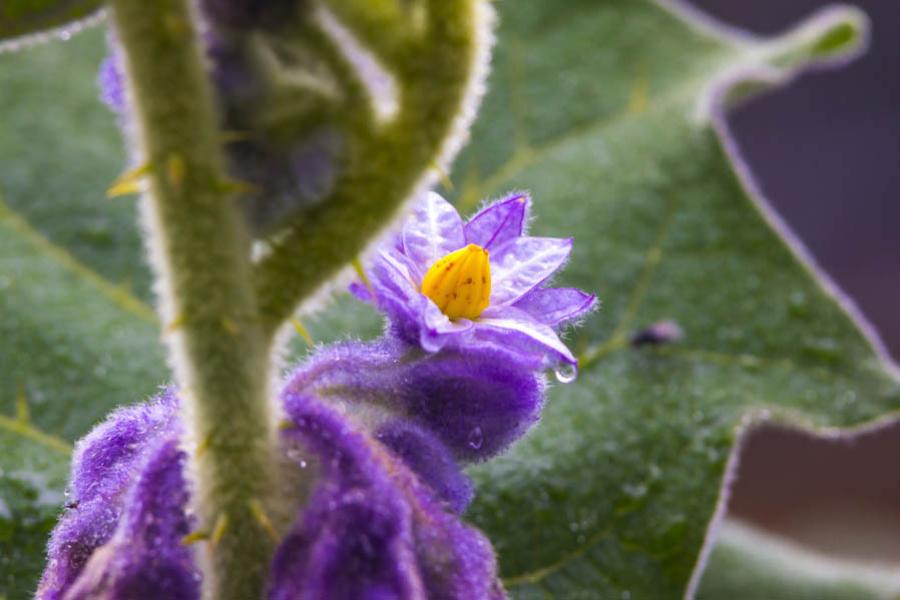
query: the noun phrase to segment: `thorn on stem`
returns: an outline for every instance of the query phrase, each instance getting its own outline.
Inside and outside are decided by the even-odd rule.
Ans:
[[[214,548],[223,538],[229,527],[229,516],[225,513],[221,513],[216,520],[213,530],[209,537],[210,544]]]
[[[218,182],[218,189],[223,192],[234,194],[255,194],[261,192],[261,188],[252,184],[238,180],[232,179],[225,179]]]
[[[358,256],[350,262],[353,268],[357,275],[364,284],[370,296],[374,298],[374,292],[371,283],[366,274],[360,258]]]
[[[195,453],[195,456],[199,458],[206,452],[211,445],[214,437],[212,433],[209,433],[203,438],[197,446]]]
[[[166,166],[166,173],[169,184],[173,187],[178,189],[183,184],[187,168],[184,160],[180,155],[174,154],[168,158]]]
[[[236,131],[222,131],[220,135],[220,142],[224,144],[235,142],[246,141],[252,139],[252,135],[248,132]]]
[[[179,313],[176,317],[165,326],[164,330],[164,334],[170,334],[181,328],[186,322],[186,318],[183,313]]]
[[[254,518],[273,541],[277,542],[279,539],[278,533],[269,517],[266,513],[262,505],[256,498],[250,500],[249,505],[250,510]]]
[[[239,333],[239,329],[237,325],[234,321],[227,317],[221,317],[221,325],[230,336],[235,336]]]
[[[204,530],[196,530],[184,536],[181,540],[181,545],[191,545],[195,543],[200,541],[204,541],[209,540],[210,536],[208,532]]]
[[[303,339],[306,344],[308,348],[313,348],[315,344],[310,334],[299,319],[293,316],[290,321],[298,335]]]
[[[20,382],[17,386],[16,403],[16,413],[18,423],[27,424],[30,422],[30,413],[25,388]]]
[[[446,170],[441,167],[436,161],[432,161],[431,166],[437,173],[442,186],[444,187],[447,192],[451,192],[454,190],[454,186]]]
[[[107,198],[113,198],[126,195],[136,194],[143,191],[145,179],[152,172],[152,163],[146,162],[120,175],[111,185],[107,191]]]

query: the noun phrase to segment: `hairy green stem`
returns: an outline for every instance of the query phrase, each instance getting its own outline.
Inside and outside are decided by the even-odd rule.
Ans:
[[[248,235],[235,199],[228,191],[212,96],[187,0],[110,0],[112,17],[125,57],[142,158],[148,166],[150,191],[144,201],[152,255],[161,282],[160,295],[167,342],[185,407],[188,448],[196,448],[193,459],[196,505],[203,529],[211,535],[199,553],[204,557],[204,597],[219,600],[248,600],[261,597],[274,543],[267,512],[275,482],[274,435],[268,400],[269,354],[267,340],[261,328],[251,278]]]

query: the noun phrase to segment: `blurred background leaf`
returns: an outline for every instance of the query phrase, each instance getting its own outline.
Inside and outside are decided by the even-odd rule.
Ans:
[[[0,263],[0,448],[0,594],[11,600],[30,597],[43,564],[45,542],[62,504],[72,443],[116,406],[139,401],[151,395],[167,378],[153,309],[129,292],[133,287],[144,300],[149,294],[147,271],[142,265],[133,203],[106,201],[105,190],[125,161],[112,115],[98,102],[94,76],[103,52],[102,31],[94,30],[63,44],[40,45],[21,53],[0,55]]]
[[[759,600],[891,600],[900,596],[900,578],[894,570],[838,561],[822,556],[774,536],[765,534],[737,521],[726,521],[721,526],[718,537],[719,541],[709,559],[705,575],[697,594],[697,600],[719,600],[726,599]]]
[[[0,7],[0,49],[14,49],[21,41],[16,39],[54,29],[68,30],[77,29],[78,22],[97,14],[104,3],[100,0],[4,0]]]
[[[598,292],[605,304],[570,341],[585,362],[577,384],[554,386],[543,423],[505,458],[473,469],[480,495],[468,515],[495,540],[505,579],[515,597],[626,598],[679,597],[691,577],[738,432],[754,418],[784,420],[812,427],[846,426],[875,419],[900,407],[900,390],[858,330],[770,229],[745,190],[700,104],[716,79],[730,70],[818,59],[818,50],[847,51],[856,42],[858,14],[846,11],[814,25],[808,35],[777,42],[727,39],[686,24],[654,3],[573,1],[562,5],[548,1],[499,5],[501,29],[490,93],[468,149],[454,173],[456,203],[471,211],[482,197],[526,187],[535,196],[537,235],[576,235],[573,261],[561,281]],[[6,283],[0,320],[5,340],[18,340],[0,364],[3,441],[20,440],[21,450],[2,459],[0,520],[0,592],[12,598],[28,596],[41,565],[44,536],[61,501],[67,446],[115,404],[141,400],[166,378],[147,301],[150,292],[129,201],[107,202],[102,193],[124,163],[112,117],[95,100],[95,72],[103,53],[102,33],[94,30],[68,42],[0,58],[2,137],[0,141],[0,188],[5,200],[0,241],[0,275]],[[311,323],[316,340],[378,331],[378,315],[344,297]],[[675,319],[686,333],[684,341],[669,347],[633,349],[626,342],[629,334],[662,319]],[[837,48],[816,43],[824,39],[842,39]]]

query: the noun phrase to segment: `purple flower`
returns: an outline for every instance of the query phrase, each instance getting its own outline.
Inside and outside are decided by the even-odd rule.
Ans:
[[[387,314],[394,332],[400,338],[429,352],[451,349],[463,351],[479,348],[513,347],[522,360],[538,367],[578,363],[557,334],[557,329],[567,322],[582,316],[596,304],[595,296],[570,288],[551,288],[546,284],[569,257],[572,239],[532,237],[525,235],[530,198],[523,194],[516,194],[485,207],[465,224],[451,205],[435,193],[429,193],[414,209],[394,243],[380,252],[368,270],[372,290],[357,282],[350,289],[361,299],[372,301]]]
[[[270,584],[269,600],[309,599],[314,600],[378,600],[420,598],[491,600],[506,597],[496,575],[496,562],[489,542],[476,530],[461,523],[434,500],[432,492],[386,450],[354,424],[351,418],[307,395],[286,392],[285,410],[293,425],[284,432],[286,439],[315,455],[322,473],[321,482],[276,553]]]
[[[345,406],[350,411],[366,413],[369,426],[379,440],[393,452],[457,512],[462,512],[472,497],[471,485],[456,463],[485,460],[503,451],[538,421],[544,398],[544,381],[532,364],[520,362],[518,354],[496,347],[477,348],[466,352],[447,350],[436,353],[427,353],[389,337],[370,343],[346,342],[322,348],[291,375],[285,389],[287,395],[314,395],[332,404]]]
[[[182,477],[184,456],[176,446],[180,428],[176,397],[170,392],[166,392],[154,402],[118,410],[78,443],[73,460],[68,507],[53,532],[48,546],[48,562],[36,596],[41,600],[90,598],[104,589],[110,598],[162,597],[185,600],[199,597],[199,581],[189,550],[180,544],[191,523],[184,511],[188,493]],[[136,589],[145,590],[143,597]]]
[[[472,493],[446,448],[422,427],[402,422],[386,423],[377,436],[366,432],[367,421],[348,415],[337,402],[332,408],[315,396],[288,386],[282,397],[289,424],[283,431],[284,450],[312,479],[311,497],[297,511],[296,520],[278,547],[271,566],[267,590],[269,600],[300,598],[330,600],[434,598],[488,600],[504,598],[491,545],[480,532],[463,524],[431,487],[404,464],[404,460],[417,461],[421,469]],[[182,542],[196,524],[188,511],[190,488],[186,480],[186,454],[179,449],[180,417],[177,398],[169,391],[152,403],[118,410],[79,443],[74,457],[70,490],[71,503],[54,530],[48,549],[49,560],[36,596],[40,600],[84,600],[102,597],[110,600],[199,599],[201,576],[192,547]]]

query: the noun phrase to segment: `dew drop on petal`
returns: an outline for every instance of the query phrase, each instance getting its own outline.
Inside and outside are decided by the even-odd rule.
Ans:
[[[559,367],[555,370],[555,378],[561,383],[571,383],[578,377],[578,370],[576,365],[566,364]]]
[[[484,439],[483,432],[480,426],[477,426],[471,430],[468,437],[468,445],[472,448],[476,450],[480,449],[483,443]]]

